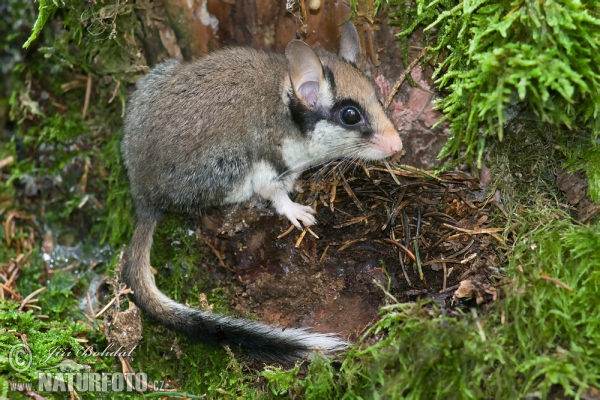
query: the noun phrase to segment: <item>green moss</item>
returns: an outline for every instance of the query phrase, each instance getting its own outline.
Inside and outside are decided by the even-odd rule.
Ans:
[[[390,15],[390,24],[400,25],[401,31],[398,35],[408,54],[406,38],[419,27],[424,28],[429,52],[427,60],[436,61],[439,88],[446,92],[439,105],[450,125],[452,135],[439,157],[453,156],[476,162],[480,167],[486,146],[495,137],[502,141],[505,135],[506,124],[512,122],[523,104],[535,114],[540,123],[549,123],[564,131],[569,137],[585,142],[583,153],[575,148],[564,148],[573,157],[571,165],[586,172],[590,181],[589,194],[595,199],[600,198],[600,178],[597,172],[597,141],[600,130],[600,94],[596,89],[600,83],[600,30],[599,5],[597,1],[551,1],[517,0],[509,2],[480,1],[466,2],[431,0],[417,0],[414,5],[392,0],[387,3],[395,9]]]
[[[85,347],[75,339],[74,335],[83,335],[89,332],[88,328],[84,325],[75,323],[68,323],[57,319],[46,321],[38,318],[31,311],[23,312],[17,310],[18,304],[7,302],[0,299],[0,321],[2,325],[0,332],[0,380],[5,382],[9,380],[13,382],[37,382],[38,372],[56,367],[62,361],[67,358],[71,359],[80,364],[93,365],[96,371],[108,371],[107,365],[85,352]],[[31,351],[31,366],[23,371],[16,371],[12,368],[9,354],[17,346],[22,345],[22,341],[16,334],[26,334],[28,347]]]

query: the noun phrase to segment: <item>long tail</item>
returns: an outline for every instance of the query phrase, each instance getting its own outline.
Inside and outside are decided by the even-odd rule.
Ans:
[[[310,358],[315,351],[320,351],[326,354],[346,348],[348,343],[333,335],[311,333],[303,329],[284,329],[242,319],[236,319],[190,308],[176,302],[161,293],[157,287],[150,266],[150,250],[153,242],[152,238],[157,219],[153,214],[140,212],[122,276],[123,280],[133,291],[135,302],[145,313],[171,329],[178,331],[193,339],[216,345],[230,345],[234,349],[239,347],[253,358],[261,361],[287,363],[306,357]]]

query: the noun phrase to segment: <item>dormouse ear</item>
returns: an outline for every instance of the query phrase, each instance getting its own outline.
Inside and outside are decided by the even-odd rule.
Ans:
[[[312,107],[316,106],[321,100],[324,81],[323,67],[316,53],[306,44],[299,40],[293,40],[287,46],[285,52],[288,65],[289,75],[295,94],[309,106]]]
[[[357,30],[353,23],[347,20],[342,26],[341,40],[340,43],[339,56],[345,60],[356,65],[359,63],[360,51],[360,42]]]

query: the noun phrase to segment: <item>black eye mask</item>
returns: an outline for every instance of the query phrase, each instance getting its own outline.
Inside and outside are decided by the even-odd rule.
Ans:
[[[359,103],[351,99],[343,99],[335,102],[332,108],[331,116],[328,119],[332,122],[337,124],[347,129],[358,131],[365,137],[372,136],[374,132],[363,108]]]

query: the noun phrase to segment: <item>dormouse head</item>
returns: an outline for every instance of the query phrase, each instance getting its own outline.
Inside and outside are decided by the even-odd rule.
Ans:
[[[343,24],[339,56],[323,51],[316,52],[299,39],[289,43],[285,51],[289,74],[289,82],[284,94],[284,98],[293,119],[304,135],[315,163],[342,157],[369,160],[378,160],[390,157],[401,151],[402,143],[397,131],[387,116],[373,86],[362,72],[356,66],[360,53],[359,37],[354,25],[348,21]]]

